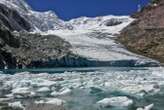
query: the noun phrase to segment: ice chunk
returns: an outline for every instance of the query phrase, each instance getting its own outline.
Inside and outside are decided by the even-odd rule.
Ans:
[[[65,88],[67,89],[63,89],[61,92],[57,92],[55,91],[51,93],[51,96],[62,96],[71,94],[72,90],[68,88]]]
[[[17,88],[12,90],[13,95],[14,94],[21,95],[26,95],[31,93],[29,89],[30,88],[24,87],[22,88]]]
[[[50,92],[50,88],[48,87],[43,87],[41,88],[40,88],[36,91],[40,93],[45,93]]]
[[[22,105],[20,101],[11,103],[7,104],[11,107],[18,108],[20,108],[24,110],[25,109],[23,105]]]
[[[132,100],[125,96],[121,96],[119,97],[105,98],[104,99],[97,102],[98,105],[102,107],[111,107],[109,106],[113,107],[111,106],[118,107],[127,107],[132,105],[133,104],[133,100]]]
[[[61,99],[55,98],[52,99],[50,99],[45,103],[47,104],[51,104],[59,106],[65,105],[64,104],[67,102]]]
[[[146,106],[143,108],[137,108],[137,110],[152,110],[152,109],[154,106],[154,104],[149,104],[151,105]]]

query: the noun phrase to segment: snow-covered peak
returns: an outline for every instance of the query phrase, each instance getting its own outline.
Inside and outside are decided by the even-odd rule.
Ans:
[[[108,28],[106,27],[110,28],[118,26],[122,26],[121,25],[126,23],[127,24],[131,23],[131,22],[133,19],[128,16],[116,16],[111,15],[107,16],[103,16],[91,18],[92,17],[82,17],[70,20],[69,23],[74,26],[75,29],[89,29],[104,28]]]
[[[25,0],[0,0],[0,4],[1,3],[5,5],[18,11],[23,18],[30,23],[32,28],[32,29],[30,30],[39,32],[53,30],[67,30],[86,29],[102,29],[107,28],[113,31],[113,30],[118,32],[119,31],[130,23],[132,20],[130,17],[126,16],[112,16],[114,15],[107,16],[93,17],[95,18],[87,17],[82,17],[70,20],[71,21],[64,21],[59,18],[53,11],[40,12],[32,10],[32,8],[27,4]]]
[[[31,31],[39,31],[37,32],[52,30],[67,29],[67,25],[65,25],[64,21],[58,18],[58,16],[52,11],[40,12],[32,10],[32,8],[27,4],[25,0],[0,0],[0,3],[6,5],[6,6],[15,10],[17,10],[17,11],[24,19],[30,23],[32,28]]]

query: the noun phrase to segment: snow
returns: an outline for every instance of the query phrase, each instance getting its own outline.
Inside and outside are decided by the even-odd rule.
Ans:
[[[33,11],[31,7],[23,0],[0,0],[0,4],[1,3],[5,5],[10,8],[12,8],[18,12],[21,16],[31,24],[32,30],[30,31],[34,31],[34,30],[39,32],[44,31],[51,30],[66,29],[68,28],[65,24],[63,20],[59,19],[57,15],[53,12],[51,11],[43,12]]]
[[[87,17],[82,17],[74,19],[71,20],[66,23],[70,23],[74,28],[74,30],[92,30],[96,29],[94,30],[103,29],[101,30],[105,29],[109,29],[107,30],[111,32],[109,33],[117,33],[122,30],[123,27],[125,27],[134,20],[135,19],[133,19],[128,16],[120,16],[109,15],[105,16],[95,17],[91,18]],[[114,20],[116,21],[120,21],[121,23],[121,24],[110,26],[103,25],[107,22],[114,21]]]
[[[74,19],[73,20],[66,22],[69,23],[74,27],[73,30],[49,30],[46,32],[42,32],[43,35],[54,34],[59,36],[69,42],[72,46],[72,52],[77,55],[82,56],[91,60],[102,61],[108,61],[133,60],[137,60],[138,62],[137,61],[138,64],[143,63],[151,61],[150,59],[134,54],[126,50],[122,45],[115,41],[116,35],[117,33],[118,35],[120,31],[132,22],[135,20],[133,19],[128,16],[113,16],[109,15],[109,16],[100,17],[92,18],[87,18],[85,17]],[[112,19],[121,21],[121,24],[116,25],[112,26],[100,25],[103,23],[107,21],[114,20]]]
[[[119,96],[121,97],[117,97],[105,98],[97,102],[98,105],[102,107],[108,107],[112,106],[117,107],[127,107],[132,105],[133,104],[133,100],[132,100],[125,96]]]
[[[61,31],[49,31],[46,33],[43,34],[54,34],[59,36],[69,42],[70,42],[73,47],[72,48],[73,53],[74,53],[87,58],[90,59],[101,61],[107,61],[124,60],[130,60],[132,59],[136,60],[140,58],[140,57],[136,55],[129,52],[122,47],[123,46],[115,42],[116,41],[112,38],[115,36],[112,36],[105,32],[105,33],[101,31],[83,30],[76,30],[72,31],[66,30],[68,31],[59,30]],[[105,38],[101,38],[101,36],[103,37]]]

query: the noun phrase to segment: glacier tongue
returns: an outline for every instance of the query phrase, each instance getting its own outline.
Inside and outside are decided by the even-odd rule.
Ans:
[[[115,41],[116,36],[115,35],[115,34],[119,34],[120,31],[125,27],[131,23],[134,19],[131,18],[127,16],[106,16],[104,17],[89,18],[85,17],[79,18],[66,22],[69,23],[73,26],[73,30],[50,30],[42,34],[54,34],[59,36],[71,43],[72,47],[72,50],[74,53],[89,59],[89,60],[102,61],[132,61],[130,60],[138,61],[138,63],[149,61],[149,59],[143,57],[132,53],[126,50],[122,45]]]

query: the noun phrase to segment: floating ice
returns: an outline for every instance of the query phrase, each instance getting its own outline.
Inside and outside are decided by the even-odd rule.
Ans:
[[[138,96],[139,97],[141,97],[139,100],[145,100],[145,97],[154,97],[154,95],[161,94],[163,90],[164,82],[164,77],[156,75],[154,71],[160,71],[157,69],[162,69],[160,68],[146,68],[130,70],[125,69],[118,70],[114,70],[107,68],[104,69],[99,71],[83,72],[65,72],[61,74],[56,73],[54,74],[36,74],[28,73],[20,74],[18,73],[13,75],[1,74],[0,75],[0,80],[2,81],[2,85],[0,91],[0,93],[3,93],[2,96],[6,97],[12,100],[13,101],[17,101],[29,98],[41,98],[38,100],[42,100],[46,102],[43,103],[45,103],[50,100],[45,100],[49,97],[55,97],[63,99],[68,102],[73,100],[77,101],[84,101],[80,99],[82,97],[86,98],[91,97],[90,101],[94,97],[105,96],[100,98],[102,98],[102,99],[106,97],[112,97],[107,95],[111,94],[113,98],[114,97],[123,96],[131,97],[132,98],[128,100],[132,100],[134,101],[138,100]],[[58,80],[52,80],[55,78],[62,78],[65,79],[60,81]],[[95,104],[98,100],[93,99],[95,100],[90,104]],[[84,92],[84,95],[81,96],[81,92]],[[4,89],[6,88],[11,88],[9,89]],[[46,82],[48,82],[47,84],[46,86]],[[78,93],[75,91],[79,91]],[[109,99],[105,100],[109,101]],[[21,83],[24,82],[26,83]],[[150,102],[153,103],[155,102]]]
[[[37,92],[42,93],[46,93],[51,91],[49,87],[41,87],[43,88],[39,88],[37,91]]]
[[[45,103],[50,104],[51,104],[59,106],[62,106],[67,102],[61,99],[55,98],[52,99],[47,99],[49,100]]]
[[[12,93],[16,95],[27,95],[31,93],[30,89],[26,87],[22,87],[24,88],[17,88],[12,90]]]
[[[113,107],[111,106],[118,107],[127,107],[132,105],[133,104],[133,100],[132,100],[125,96],[121,96],[119,97],[105,98],[104,99],[97,102],[98,105],[102,107],[111,107],[109,106]]]
[[[67,88],[65,89],[64,89],[58,92],[55,91],[51,93],[51,96],[63,96],[68,95],[73,91],[71,89]]]
[[[137,108],[137,110],[152,110],[152,109],[154,106],[154,104],[149,104],[151,105],[146,106],[143,108]]]
[[[25,108],[20,101],[16,101],[18,102],[9,103],[8,105],[11,107],[17,108],[21,108],[21,109],[25,110]]]

